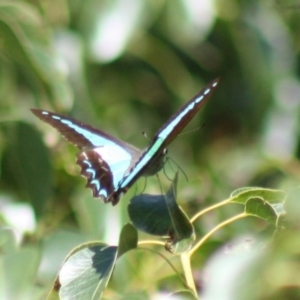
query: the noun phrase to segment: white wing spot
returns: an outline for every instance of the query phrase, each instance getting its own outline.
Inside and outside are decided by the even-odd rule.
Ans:
[[[61,122],[70,126],[70,127],[75,129],[76,130],[74,126],[70,121],[65,119],[61,119]]]
[[[98,192],[100,189],[100,185],[98,180],[96,179],[93,180],[89,183],[96,185],[96,188]]]
[[[89,161],[85,160],[83,160],[83,164],[84,163],[88,165],[88,167],[92,167],[92,165]]]
[[[52,118],[58,120],[62,119],[61,118],[57,116],[53,115]]]
[[[42,111],[43,116],[44,115],[48,115],[49,113],[45,111]]]
[[[107,192],[105,191],[107,190],[100,190],[100,191],[99,195],[104,197],[107,198],[108,196]]]
[[[85,172],[92,174],[92,178],[94,178],[96,173],[93,169],[89,168],[85,170],[87,171]]]
[[[210,89],[209,88],[204,91],[204,95],[206,95],[210,93]]]
[[[203,98],[205,96],[201,95],[195,102],[195,103],[199,103]]]

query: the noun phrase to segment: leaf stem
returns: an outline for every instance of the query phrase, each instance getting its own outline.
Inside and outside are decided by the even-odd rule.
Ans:
[[[248,214],[244,212],[231,218],[221,223],[215,227],[205,235],[204,235],[202,239],[200,239],[198,243],[189,251],[188,255],[189,255],[190,258],[196,250],[198,250],[203,243],[214,233],[221,228],[235,221],[248,216]]]
[[[159,252],[150,248],[140,247],[138,247],[137,250],[145,250],[156,254],[165,260],[166,262],[173,270],[178,276],[180,280],[183,284],[183,285],[187,287],[187,285],[185,279],[182,275],[176,268],[172,263],[166,256]],[[140,246],[140,243],[139,244]]]
[[[159,245],[164,247],[165,245],[165,243],[161,241],[149,240],[142,240],[144,241],[139,241],[138,243],[139,247],[141,245],[152,245],[156,244],[154,245]]]
[[[195,297],[195,299],[199,299],[195,285],[194,279],[192,275],[192,272],[190,258],[189,253],[185,252],[187,253],[184,253],[180,256],[181,258],[182,265],[187,287],[190,288]]]
[[[200,211],[200,212],[195,215],[190,219],[191,223],[192,223],[198,218],[208,212],[225,205],[229,203],[230,203],[231,198],[229,198],[227,199],[222,201],[205,209]]]

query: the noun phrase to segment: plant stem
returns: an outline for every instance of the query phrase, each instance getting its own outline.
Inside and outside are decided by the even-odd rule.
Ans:
[[[146,240],[142,241],[139,241],[138,243],[139,247],[141,245],[156,245],[163,246],[164,248],[165,244],[165,243],[161,241],[151,240]]]
[[[248,214],[244,212],[225,221],[221,223],[215,227],[205,235],[204,235],[202,239],[200,239],[198,243],[189,251],[188,255],[189,255],[190,258],[196,250],[198,250],[203,243],[214,233],[221,228],[237,220],[248,216]]]
[[[181,260],[184,274],[186,281],[187,286],[191,289],[195,297],[195,299],[199,299],[192,274],[191,264],[190,260],[189,253],[184,253],[180,256],[181,258]]]
[[[231,198],[224,200],[220,202],[205,209],[200,211],[200,212],[195,215],[190,219],[191,223],[192,223],[198,218],[208,212],[215,209],[225,205],[229,203],[230,203]]]

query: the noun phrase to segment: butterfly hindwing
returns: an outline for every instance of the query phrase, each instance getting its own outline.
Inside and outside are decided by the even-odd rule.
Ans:
[[[113,182],[113,176],[109,166],[102,158],[97,152],[92,149],[86,151],[82,151],[77,154],[77,159],[76,163],[81,167],[81,175],[87,178],[87,182],[86,187],[89,187],[92,191],[94,197],[98,198],[102,198],[106,203],[108,198],[109,200],[109,195],[112,195],[115,190]]]

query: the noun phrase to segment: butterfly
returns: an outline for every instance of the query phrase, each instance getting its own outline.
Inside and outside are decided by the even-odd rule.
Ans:
[[[161,127],[157,132],[146,150],[141,150],[100,130],[70,118],[44,110],[36,109],[30,109],[36,116],[56,129],[65,138],[71,143],[78,147],[80,151],[77,155],[77,159],[76,163],[81,167],[81,173],[87,180],[86,187],[91,189],[94,197],[101,198],[105,202],[110,202],[115,206],[119,201],[121,196],[136,182],[139,177],[155,175],[164,166],[167,151],[166,146],[172,142],[206,102],[218,85],[219,79],[215,79],[199,93],[188,102]]]

